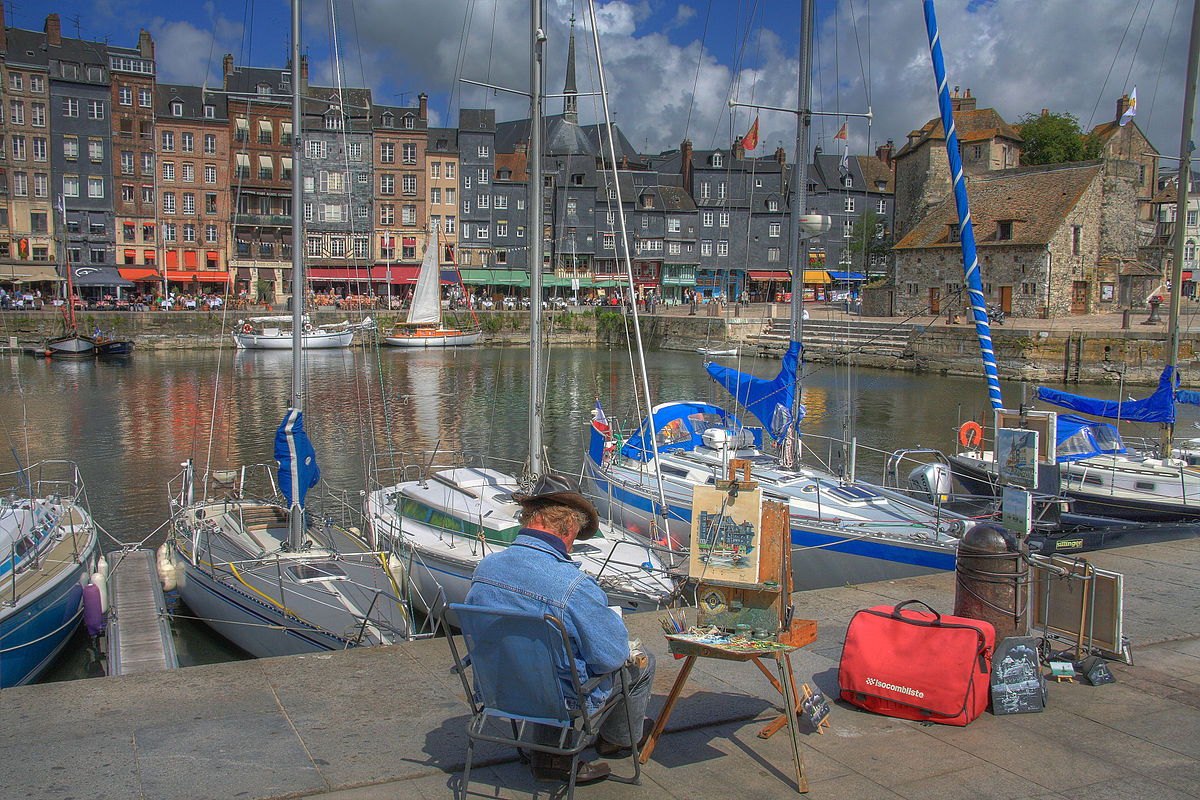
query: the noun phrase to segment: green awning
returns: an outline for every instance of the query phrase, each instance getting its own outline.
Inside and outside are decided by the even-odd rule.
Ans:
[[[506,286],[529,287],[529,274],[523,270],[491,269],[462,269],[461,274],[463,283],[478,286]]]

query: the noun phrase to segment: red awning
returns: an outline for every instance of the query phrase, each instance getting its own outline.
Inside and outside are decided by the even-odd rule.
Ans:
[[[198,260],[196,251],[184,251],[184,264],[187,269],[196,269],[198,266]]]
[[[420,266],[392,265],[390,269],[391,284],[415,284],[420,270]]]
[[[313,266],[308,268],[307,277],[313,280],[358,281],[367,281],[386,282],[387,278],[385,268],[371,267],[337,267]]]
[[[1193,271],[1189,270],[1184,270],[1182,273],[1182,280],[1187,281],[1191,281],[1192,279]]]
[[[169,281],[180,282],[186,283],[195,281],[209,283],[213,282],[222,283],[228,283],[230,279],[229,273],[222,271],[184,271],[166,270],[166,276]]]
[[[168,269],[173,269],[178,267],[178,252],[174,250],[168,250],[165,254],[165,264]]]
[[[131,281],[160,281],[162,276],[153,268],[119,268],[119,272],[124,279]]]
[[[785,282],[790,281],[791,277],[789,272],[785,270],[781,271],[765,271],[752,270],[748,272],[750,280],[772,282]]]

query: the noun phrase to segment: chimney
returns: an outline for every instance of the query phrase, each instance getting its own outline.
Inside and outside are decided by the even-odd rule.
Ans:
[[[782,166],[786,166],[786,153],[783,147],[779,146],[776,150],[774,154],[774,159]]]
[[[428,94],[421,92],[418,97],[419,103],[418,118],[423,121],[427,120],[427,114]]]
[[[234,64],[234,56],[228,53],[223,56],[223,78],[227,79],[229,75],[233,72]]]
[[[307,54],[302,54],[300,64],[300,89],[301,95],[307,95],[308,91],[309,66],[308,65]]]
[[[53,46],[61,46],[61,32],[59,15],[55,13],[51,13],[46,17],[44,29],[47,39],[47,44]]]
[[[686,138],[681,144],[681,164],[680,171],[683,181],[683,188],[690,194],[692,194],[693,180],[692,166],[691,162],[692,158],[692,141]]]
[[[1129,98],[1128,94],[1124,94],[1118,99],[1116,107],[1116,115],[1115,119],[1119,121],[1129,107]]]
[[[6,45],[7,39],[3,3],[0,1],[0,53],[6,52]]]
[[[960,95],[956,93],[951,97],[952,105],[952,111],[972,111],[976,109],[977,99],[971,96],[971,89],[967,89]]]
[[[877,158],[885,164],[890,166],[893,154],[894,154],[894,143],[892,139],[889,139],[885,145],[877,147],[876,152]]]
[[[145,59],[154,59],[154,42],[149,32],[142,28],[139,34],[138,48],[140,56]]]
[[[1047,108],[1043,108],[1041,111],[1041,115],[1042,117],[1046,117],[1050,114]]]
[[[744,160],[746,155],[743,145],[743,136],[737,136],[731,149],[731,155],[734,160]]]

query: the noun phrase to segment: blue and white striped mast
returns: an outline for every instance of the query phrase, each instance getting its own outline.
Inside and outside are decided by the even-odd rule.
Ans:
[[[940,113],[946,136],[946,147],[953,184],[958,220],[965,279],[983,360],[991,403],[994,409],[1003,408],[996,361],[991,336],[969,208],[965,181],[954,123],[950,96],[932,0],[924,0],[923,5],[930,47],[931,58],[937,86]]]

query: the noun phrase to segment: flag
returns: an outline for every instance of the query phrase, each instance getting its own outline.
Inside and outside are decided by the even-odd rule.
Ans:
[[[833,137],[834,141],[841,140],[844,146],[842,156],[839,163],[839,168],[844,175],[849,173],[848,159],[849,153],[847,127],[847,123],[844,122],[837,134]]]
[[[1136,114],[1136,105],[1137,101],[1136,94],[1136,86],[1134,86],[1128,97],[1128,106],[1121,116],[1119,123],[1120,126],[1125,126]]]
[[[593,419],[592,423],[594,428],[599,432],[606,435],[611,431],[606,416],[598,399],[597,398],[595,411],[593,413]]]
[[[758,141],[758,128],[759,120],[757,116],[755,120],[742,140],[742,148],[747,151],[753,150],[757,147]]]
[[[839,131],[833,138],[836,140],[840,140],[847,141],[848,137],[847,132],[847,123],[844,122]]]

